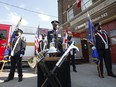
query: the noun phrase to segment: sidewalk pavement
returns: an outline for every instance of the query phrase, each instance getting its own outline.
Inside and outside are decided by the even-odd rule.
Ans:
[[[85,64],[80,64],[76,65],[77,69],[77,72],[73,72],[72,67],[72,65],[70,70],[71,72],[71,84],[72,86],[70,87],[116,87],[116,78],[111,77],[107,76],[106,69],[104,69],[105,73],[104,71],[104,77],[106,78],[101,79],[98,77],[96,65],[92,63],[87,64],[89,63]],[[31,69],[27,67],[28,68],[23,68],[23,73],[24,71],[23,76],[24,78],[22,82],[18,82],[18,77],[16,76],[18,76],[16,72],[15,76],[16,77],[12,80],[8,82],[4,83],[2,82],[7,78],[9,71],[9,69],[4,69],[2,75],[0,77],[0,87],[37,87],[37,74],[34,73]],[[113,65],[113,71],[116,75],[116,65]]]
[[[106,70],[104,66],[104,78],[102,78],[102,79],[98,77],[97,68],[96,64],[92,64],[94,63],[90,64],[83,64],[77,65],[77,73],[71,71],[71,77],[72,83],[71,81],[72,87],[116,87],[116,78],[111,77],[107,76]],[[113,71],[116,75],[116,65],[113,65]]]

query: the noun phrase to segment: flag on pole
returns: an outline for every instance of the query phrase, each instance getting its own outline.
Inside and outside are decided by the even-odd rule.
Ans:
[[[94,44],[93,41],[94,43],[94,28],[89,15],[88,16],[88,38],[91,43]]]
[[[22,17],[21,17],[17,25],[16,26],[16,31],[18,29],[22,19]]]
[[[4,53],[4,60],[9,60],[9,57],[11,50],[9,45],[5,50]]]
[[[68,47],[68,25],[66,28],[64,41],[65,47],[66,50]]]
[[[93,45],[92,50],[92,54],[93,60],[97,65],[101,62],[100,61],[96,47],[96,42],[94,38],[95,33],[95,29],[93,23],[91,21],[89,14],[88,15],[88,38],[89,42]]]
[[[35,45],[35,54],[39,53],[38,52],[39,46],[39,41],[38,34],[38,30],[35,35],[35,41],[34,39]]]
[[[98,53],[96,47],[96,42],[94,38],[95,33],[95,29],[93,23],[91,21],[89,14],[88,15],[88,36],[89,42],[93,45],[92,50],[92,56],[94,63],[96,63],[98,71],[100,78],[102,78],[101,74],[100,65],[100,61]]]
[[[17,25],[16,26],[16,27],[12,34],[10,39],[10,43],[8,47],[6,48],[4,53],[4,57],[8,56],[9,57],[11,51],[11,55],[15,54],[14,53],[13,49],[15,49],[15,45],[12,50],[12,43],[15,37],[15,32],[18,28],[21,22],[22,18],[23,17],[21,17]]]
[[[77,8],[80,8],[81,6],[81,0],[77,0]]]
[[[22,17],[21,17],[17,25],[16,26],[16,27],[13,33],[12,34],[10,41],[11,44],[12,42],[15,37],[15,31],[18,29],[22,19]]]

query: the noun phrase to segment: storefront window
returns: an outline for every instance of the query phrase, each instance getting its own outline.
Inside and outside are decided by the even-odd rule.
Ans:
[[[71,20],[74,16],[72,7],[70,10],[69,8],[69,11],[67,13],[67,21]]]
[[[92,5],[92,0],[82,0],[81,3],[81,7],[82,11],[86,9],[87,8]]]
[[[112,44],[116,44],[116,30],[112,30],[111,32],[110,30],[110,35]]]

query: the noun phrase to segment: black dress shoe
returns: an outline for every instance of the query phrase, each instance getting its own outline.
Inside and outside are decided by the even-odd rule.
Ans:
[[[98,76],[101,78],[104,78],[104,75],[102,74]]]
[[[6,78],[8,79],[4,80],[4,82],[7,82],[14,79],[12,78]]]
[[[19,77],[18,82],[20,82],[24,79],[20,78]]]
[[[101,77],[99,76],[101,78],[104,78],[104,75],[101,75]]]
[[[114,74],[110,74],[107,76],[110,76],[116,78],[116,75]]]
[[[74,69],[73,71],[76,72],[78,71]]]

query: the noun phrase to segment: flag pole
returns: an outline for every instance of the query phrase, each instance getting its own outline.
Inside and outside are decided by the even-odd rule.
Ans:
[[[18,39],[15,44],[13,48],[12,49],[12,44],[14,38],[15,38],[14,33],[13,31],[13,35],[12,33],[10,44],[11,42],[10,46],[11,50],[11,55],[13,56],[14,55],[14,51],[16,47],[16,46],[18,43],[20,36]],[[14,31],[16,31],[18,29],[22,19],[22,17],[21,17],[17,25],[16,26]]]
[[[98,67],[98,72],[101,79],[102,77],[100,67],[100,63],[96,66]]]
[[[102,78],[102,76],[101,76],[100,63],[97,64],[98,71],[100,78]],[[88,15],[88,17],[90,19],[90,21],[92,24],[93,27],[94,27],[93,23],[92,22],[89,14],[87,10],[87,15]],[[94,42],[92,42],[89,40],[89,42],[93,43],[94,46],[95,46],[95,43]],[[99,54],[98,57],[99,57]],[[92,29],[91,30],[92,30]],[[92,32],[92,31],[91,31]],[[93,37],[94,38],[94,37]],[[99,61],[100,62],[100,61]]]
[[[101,73],[100,67],[100,63],[97,64],[98,71],[100,78],[102,78]],[[87,15],[90,20],[93,26],[93,23],[92,22],[89,14],[87,10]],[[88,40],[91,44],[95,46],[95,43],[90,41],[91,40]],[[85,5],[84,3],[84,7],[87,8]],[[82,2],[83,2],[83,1],[82,0]],[[100,61],[99,60],[99,62],[100,62]]]

